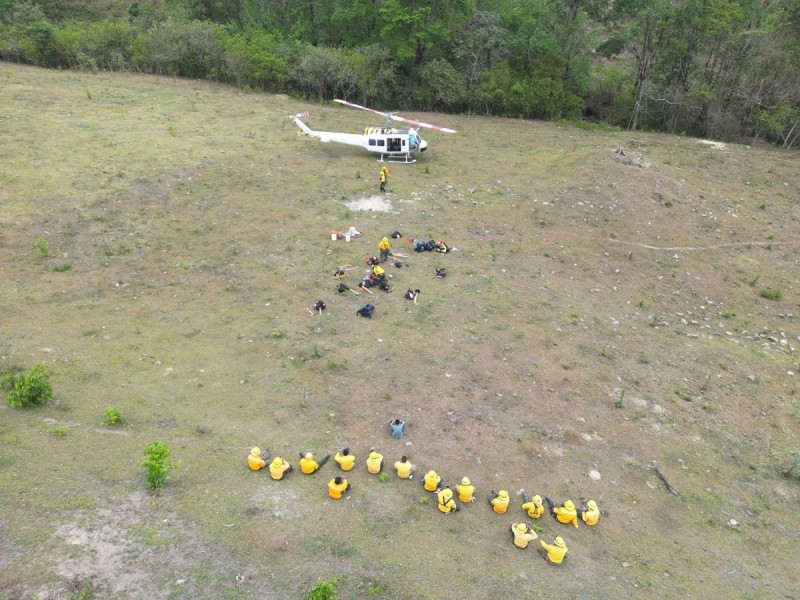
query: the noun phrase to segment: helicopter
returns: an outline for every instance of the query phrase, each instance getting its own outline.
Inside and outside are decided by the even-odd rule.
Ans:
[[[423,152],[428,148],[428,143],[417,133],[420,127],[428,128],[445,133],[456,133],[455,130],[402,117],[392,113],[385,113],[340,99],[335,99],[334,102],[380,115],[386,118],[386,125],[382,127],[366,127],[363,134],[354,134],[334,132],[315,131],[308,127],[301,119],[307,117],[309,113],[301,113],[287,117],[295,122],[305,135],[318,138],[322,142],[333,142],[361,147],[370,152],[380,154],[379,162],[387,161],[391,162],[410,163],[417,162],[411,155]],[[392,126],[392,120],[417,126],[416,128],[396,129]]]

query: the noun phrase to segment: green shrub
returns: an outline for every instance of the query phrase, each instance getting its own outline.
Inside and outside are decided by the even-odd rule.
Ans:
[[[772,288],[766,287],[760,291],[760,296],[766,299],[773,300],[778,300],[782,299],[783,295],[782,290],[776,288]]]
[[[387,473],[383,472],[379,475],[379,477],[378,478],[380,482],[385,483],[389,480],[389,476]]]
[[[37,251],[39,258],[46,258],[49,254],[49,244],[43,238],[39,237],[33,244],[33,249]]]
[[[789,479],[800,480],[800,451],[791,451],[780,468],[780,474]]]
[[[141,465],[147,469],[146,476],[147,482],[152,490],[157,491],[165,482],[173,466],[169,459],[171,452],[162,442],[154,441],[147,446],[144,452],[148,459]]]
[[[114,426],[123,423],[123,417],[120,411],[114,407],[110,407],[105,410],[104,415],[104,419],[103,424],[107,426]]]
[[[337,600],[336,583],[334,582],[330,582],[320,581],[313,587],[312,587],[304,597],[304,600]]]
[[[54,431],[55,435],[58,437],[65,437],[67,436],[69,432],[68,428],[64,425],[59,425]]]
[[[56,266],[52,269],[56,272],[65,272],[71,270],[72,266],[68,263],[64,263]]]
[[[48,374],[43,364],[39,363],[19,374],[7,376],[5,380],[12,388],[8,395],[8,402],[11,407],[19,408],[45,404],[52,398],[53,394]]]

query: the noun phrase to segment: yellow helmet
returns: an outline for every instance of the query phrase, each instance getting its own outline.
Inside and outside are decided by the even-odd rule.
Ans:
[[[463,485],[470,485],[470,483],[471,483],[469,478],[465,476],[465,477],[462,478],[461,483]]]
[[[527,531],[527,525],[524,523],[521,522],[517,524],[516,527],[518,531],[523,532]]]
[[[564,548],[566,547],[564,540],[559,536],[555,538],[555,545]]]
[[[508,492],[504,490],[501,490],[498,495],[502,498],[508,498]]]
[[[443,499],[447,500],[451,499],[453,494],[452,490],[450,488],[446,488],[441,492]]]
[[[280,457],[276,457],[272,462],[273,466],[278,467],[280,467],[282,464],[282,460]]]
[[[540,495],[534,495],[532,501],[536,504],[540,504],[542,503],[542,499]]]
[[[566,500],[564,503],[564,507],[571,510],[575,508],[574,503],[570,500]]]
[[[373,452],[370,453],[369,457],[370,459],[374,460],[378,459],[378,453],[373,451]]]
[[[592,510],[596,510],[597,509],[597,505],[595,501],[594,500],[590,500],[587,504],[588,508]]]
[[[306,460],[310,460],[313,458],[313,454],[311,452],[307,452],[304,457]]]
[[[260,448],[256,447],[255,447],[251,449],[251,454],[254,456],[259,456],[261,452]]]
[[[426,475],[426,477],[434,478],[438,476],[437,475],[434,470],[430,470]]]

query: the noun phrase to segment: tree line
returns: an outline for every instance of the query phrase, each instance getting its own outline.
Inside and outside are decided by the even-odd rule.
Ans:
[[[378,108],[470,113],[525,118],[588,120],[634,130],[643,128],[720,139],[764,140],[789,149],[800,138],[800,0],[136,0],[0,0],[0,59],[63,69],[133,71],[216,80],[243,88],[294,94],[326,101],[339,96]]]

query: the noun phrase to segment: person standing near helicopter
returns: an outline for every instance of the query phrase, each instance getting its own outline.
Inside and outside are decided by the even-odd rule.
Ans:
[[[389,172],[388,168],[384,164],[381,168],[379,175],[380,191],[382,192],[386,192],[385,186],[388,180]]]

